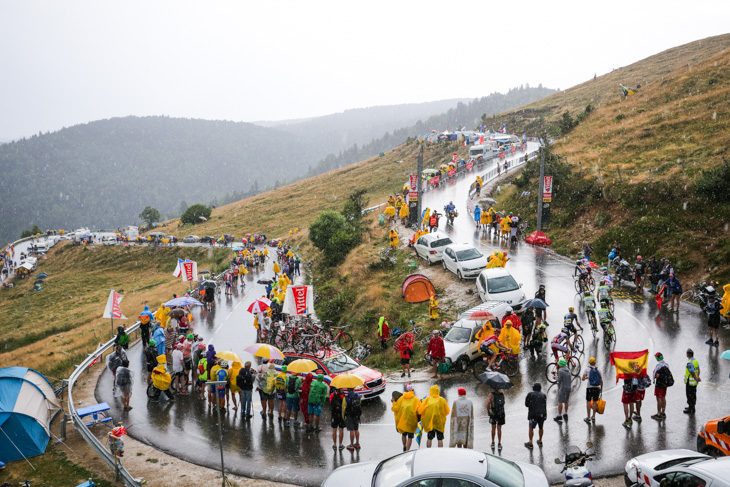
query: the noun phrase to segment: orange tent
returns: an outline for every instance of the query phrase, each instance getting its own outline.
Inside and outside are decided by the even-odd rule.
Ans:
[[[418,303],[428,301],[431,295],[435,295],[435,289],[433,285],[426,276],[419,274],[414,274],[408,277],[407,277],[402,286],[402,293],[406,301],[412,303]]]

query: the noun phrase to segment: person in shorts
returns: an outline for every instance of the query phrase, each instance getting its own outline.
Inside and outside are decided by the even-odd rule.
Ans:
[[[267,416],[267,409],[269,418],[273,418],[274,402],[276,394],[275,378],[276,374],[274,362],[269,363],[269,358],[263,358],[261,364],[256,367],[257,388],[259,395],[262,408],[261,415],[264,420]],[[274,386],[273,390],[269,390],[267,386],[269,376],[274,376]]]
[[[720,314],[721,306],[720,304],[714,295],[709,295],[706,310],[708,317],[709,338],[705,343],[712,346],[719,347],[718,337],[719,338],[718,332],[720,324]]]
[[[360,435],[359,428],[361,412],[359,408],[359,396],[355,391],[351,389],[346,396],[345,401],[344,419],[346,428],[350,436],[350,443],[346,448],[351,451],[360,449],[359,437]],[[353,404],[358,404],[358,406],[354,408]]]
[[[635,393],[636,389],[636,384],[633,383],[634,379],[624,379],[624,382],[622,396],[622,400],[625,416],[625,420],[622,424],[629,429],[632,425],[632,419]]]
[[[654,395],[655,395],[657,403],[657,413],[651,416],[652,419],[661,420],[666,418],[666,395],[667,389],[666,376],[671,374],[668,365],[664,360],[662,353],[658,352],[655,355],[657,363],[652,375],[654,379],[655,389]],[[666,371],[660,370],[666,367]]]
[[[287,367],[282,365],[281,371],[276,377],[276,398],[278,402],[278,418],[279,422],[282,422],[286,413],[286,391]]]
[[[407,372],[409,378],[411,372],[410,367],[410,361],[413,351],[413,344],[406,341],[401,350],[400,353],[402,368],[402,372],[401,377],[406,377],[406,368]]]
[[[333,445],[332,448],[342,450],[346,447],[343,445],[344,431],[346,426],[343,414],[343,402],[345,398],[346,389],[334,389],[330,395],[330,405],[331,421]],[[337,441],[338,433],[339,435],[339,447]]]
[[[583,372],[581,379],[588,382],[586,389],[586,403],[587,417],[583,419],[587,423],[595,422],[596,409],[597,409],[596,405],[602,391],[603,383],[602,375],[596,366],[596,360],[594,356],[589,359],[589,366]]]
[[[543,447],[543,429],[544,423],[547,418],[546,396],[541,390],[541,384],[537,382],[533,384],[533,390],[526,396],[525,405],[528,409],[529,437],[529,441],[524,444],[526,448],[533,449],[533,438],[535,428],[537,428],[539,436],[537,442],[539,447]]]
[[[505,423],[505,401],[504,394],[499,390],[493,389],[488,398],[487,403],[487,410],[489,418],[489,422],[492,426],[491,431],[491,436],[492,440],[491,445],[493,451],[495,447],[495,432],[498,440],[498,450],[502,451],[501,436],[502,436],[501,431],[502,427]]]

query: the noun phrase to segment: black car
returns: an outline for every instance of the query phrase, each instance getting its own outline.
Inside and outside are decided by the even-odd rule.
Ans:
[[[200,242],[203,243],[208,243],[215,242],[216,238],[212,236],[205,236],[201,238],[200,237]]]
[[[234,241],[235,239],[234,235],[228,234],[224,234],[223,236],[225,240],[226,243],[230,243]]]

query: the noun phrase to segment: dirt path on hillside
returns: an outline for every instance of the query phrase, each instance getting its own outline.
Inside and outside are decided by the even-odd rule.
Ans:
[[[179,481],[187,485],[221,485],[221,476],[219,471],[186,462],[133,439],[125,435],[125,454],[123,458],[124,465],[135,478],[143,478],[148,485],[155,486],[173,484]],[[66,448],[62,448],[71,462],[82,466],[104,480],[114,483],[114,472],[97,456],[70,423],[67,428]],[[97,403],[93,393],[104,366],[97,364],[89,373],[82,376],[74,388],[74,397],[77,407]],[[229,479],[238,487],[294,487],[294,485],[229,475]],[[101,442],[105,445],[108,430],[106,426],[99,425],[90,428]],[[56,419],[53,424],[54,435],[59,436],[61,419]],[[67,410],[67,396],[64,396],[63,408]]]

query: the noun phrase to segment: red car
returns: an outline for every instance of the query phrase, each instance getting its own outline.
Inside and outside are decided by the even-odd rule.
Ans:
[[[378,371],[362,365],[346,354],[341,352],[330,351],[324,358],[318,358],[311,355],[292,353],[285,354],[285,360],[275,360],[277,372],[281,370],[281,366],[298,359],[307,359],[313,361],[318,365],[318,369],[311,373],[315,376],[320,373],[324,374],[324,380],[328,385],[334,377],[340,374],[347,373],[355,374],[365,381],[364,385],[355,389],[355,392],[359,394],[362,400],[371,399],[381,394],[385,391],[386,383],[382,373]],[[307,374],[298,374],[302,376]]]

